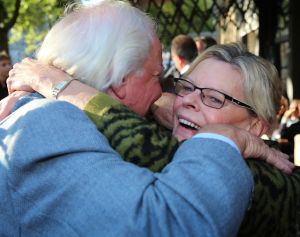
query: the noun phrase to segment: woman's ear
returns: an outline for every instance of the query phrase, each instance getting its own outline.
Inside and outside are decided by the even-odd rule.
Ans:
[[[269,127],[266,122],[266,121],[262,120],[264,119],[258,118],[254,118],[251,123],[250,126],[249,132],[254,135],[258,136],[259,137],[268,132]]]

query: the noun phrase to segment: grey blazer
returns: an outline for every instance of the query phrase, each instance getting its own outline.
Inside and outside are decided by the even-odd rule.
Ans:
[[[110,147],[106,139],[80,110],[68,103],[44,99],[39,99],[26,104],[0,123],[0,237],[26,236],[31,237],[88,236],[164,236],[235,236],[249,202],[253,185],[251,173],[237,150],[228,143],[214,138],[192,138],[185,142],[178,150],[170,164],[159,173],[155,173],[122,160],[120,156]]]

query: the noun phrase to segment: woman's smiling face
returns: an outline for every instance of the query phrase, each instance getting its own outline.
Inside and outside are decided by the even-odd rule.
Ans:
[[[200,97],[200,90],[197,90],[183,97],[177,96],[174,105],[174,122],[173,135],[180,141],[187,139],[196,134],[198,129],[208,124],[231,124],[249,131],[255,117],[252,116],[246,108],[237,105],[226,99],[222,108],[218,109],[212,108],[204,105]],[[202,88],[209,88],[217,90],[245,103],[245,96],[243,86],[243,79],[241,73],[228,63],[216,59],[210,58],[200,62],[190,74],[185,78],[196,86]]]

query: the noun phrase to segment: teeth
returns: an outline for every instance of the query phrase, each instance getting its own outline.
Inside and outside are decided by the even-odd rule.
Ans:
[[[195,129],[199,130],[201,128],[199,126],[191,122],[181,118],[179,120],[180,123]]]

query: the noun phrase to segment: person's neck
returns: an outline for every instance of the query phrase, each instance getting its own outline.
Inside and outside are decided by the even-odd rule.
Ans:
[[[291,119],[290,120],[294,121],[295,120],[299,120],[299,117],[297,116],[293,116],[295,115],[291,116]]]

